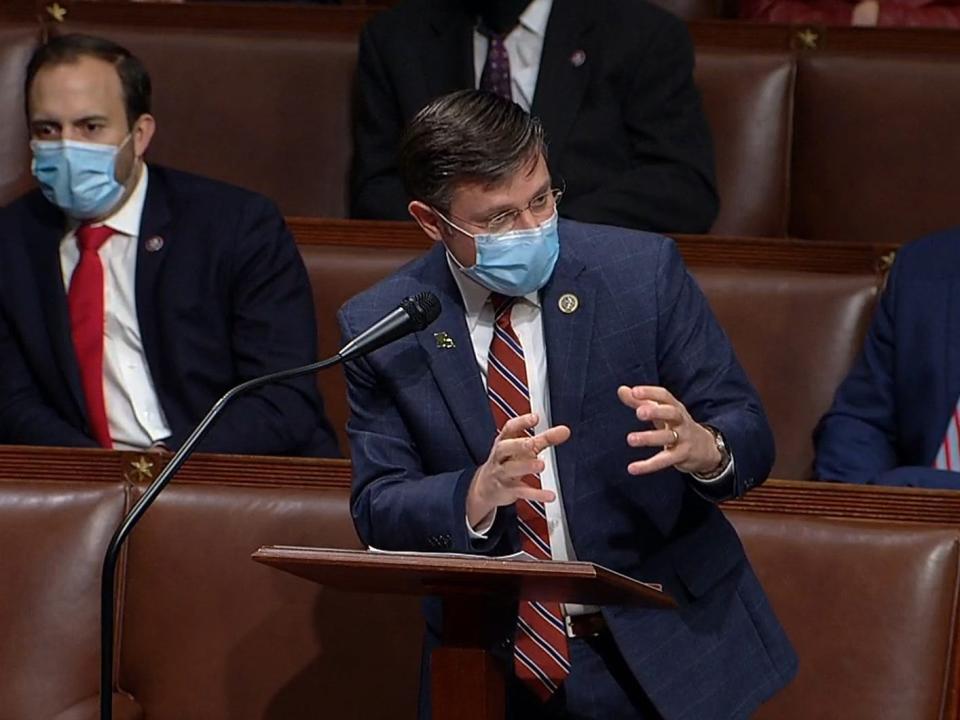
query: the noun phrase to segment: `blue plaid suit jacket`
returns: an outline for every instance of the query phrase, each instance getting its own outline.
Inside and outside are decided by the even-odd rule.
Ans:
[[[567,524],[577,556],[642,580],[661,583],[681,604],[677,612],[608,606],[603,610],[616,642],[642,687],[666,719],[744,718],[793,677],[797,660],[748,562],[736,533],[715,504],[764,481],[773,462],[773,441],[765,414],[729,343],[670,239],[652,234],[560,220],[561,252],[554,275],[541,292],[552,422],[570,426],[572,439],[555,450]],[[502,554],[519,549],[515,511],[501,507],[486,542],[470,540],[465,521],[465,498],[472,475],[487,457],[496,433],[465,321],[461,297],[440,245],[347,303],[338,316],[345,339],[354,336],[410,295],[429,289],[439,296],[444,310],[433,326],[390,345],[347,367],[351,414],[348,425],[354,468],[352,512],[360,537],[367,543],[381,548]],[[627,475],[627,464],[652,452],[628,447],[624,437],[639,425],[632,411],[619,402],[615,389],[620,385],[662,385],[683,401],[694,419],[719,428],[733,452],[736,472],[729,482],[706,486],[673,469],[641,477]],[[503,648],[515,618],[506,613],[501,622],[490,622],[490,649]],[[559,311],[558,300],[566,292],[576,294],[580,308],[570,315]],[[439,608],[427,603],[428,646],[435,641]],[[444,331],[456,347],[441,347],[434,336]]]

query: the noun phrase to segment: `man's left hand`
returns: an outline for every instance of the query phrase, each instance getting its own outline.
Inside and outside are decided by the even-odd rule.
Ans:
[[[623,403],[634,410],[638,420],[653,424],[654,430],[630,432],[625,439],[630,447],[663,447],[661,451],[647,459],[630,463],[626,469],[633,475],[649,474],[672,466],[684,472],[705,475],[716,471],[722,459],[713,436],[709,430],[693,420],[682,403],[663,387],[653,386],[619,386],[618,397]]]

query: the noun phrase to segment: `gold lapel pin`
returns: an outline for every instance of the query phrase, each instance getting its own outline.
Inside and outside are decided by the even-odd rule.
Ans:
[[[440,349],[452,349],[456,347],[455,341],[444,331],[434,333],[434,337],[436,342],[436,347]]]
[[[561,312],[565,314],[573,314],[579,307],[579,299],[575,294],[569,293],[565,293],[558,299],[558,306]]]

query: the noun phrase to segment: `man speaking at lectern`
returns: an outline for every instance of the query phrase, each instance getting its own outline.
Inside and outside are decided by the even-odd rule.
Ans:
[[[419,112],[404,134],[399,158],[413,216],[435,244],[427,254],[345,304],[339,316],[345,338],[353,337],[407,296],[427,290],[437,293],[444,310],[433,325],[347,367],[352,418],[348,423],[354,467],[352,513],[362,540],[376,548],[504,555],[523,549],[538,559],[584,559],[665,588],[680,604],[678,611],[515,602],[490,610],[489,647],[508,674],[508,718],[655,718],[695,720],[745,718],[792,678],[797,661],[733,530],[714,503],[742,494],[765,479],[774,458],[771,433],[758,398],[671,240],[652,234],[556,219],[562,192],[548,174],[542,128],[518,106],[493,94],[469,90],[442,97]],[[440,607],[427,602],[427,651],[437,642]],[[421,717],[429,716],[428,683],[422,682]]]

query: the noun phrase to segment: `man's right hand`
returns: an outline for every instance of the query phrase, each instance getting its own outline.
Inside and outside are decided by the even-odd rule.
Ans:
[[[553,501],[556,496],[552,491],[534,488],[525,483],[523,479],[525,475],[535,475],[543,471],[545,463],[537,456],[546,448],[562,444],[569,439],[571,432],[567,426],[554,426],[535,436],[527,436],[527,430],[534,428],[539,421],[538,415],[532,413],[513,418],[506,423],[494,443],[487,460],[476,472],[468,490],[466,508],[468,522],[473,529],[483,524],[498,507],[511,505],[521,498],[547,503]]]

